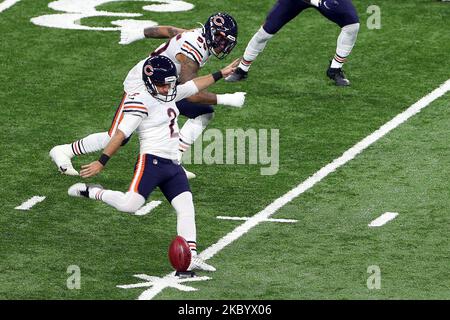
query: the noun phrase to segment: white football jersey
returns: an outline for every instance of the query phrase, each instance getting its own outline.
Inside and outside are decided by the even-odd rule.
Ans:
[[[118,128],[128,136],[136,130],[139,137],[141,154],[152,154],[164,158],[174,160],[178,160],[179,134],[179,129],[177,121],[179,111],[175,103],[180,100],[195,94],[199,91],[193,81],[189,81],[182,85],[178,85],[176,98],[170,102],[163,102],[150,95],[146,89],[128,94],[123,103],[123,118]]]
[[[177,70],[177,75],[180,75],[181,67],[180,63],[176,58],[177,54],[182,54],[198,63],[200,67],[203,67],[210,57],[209,51],[206,45],[206,41],[202,33],[202,29],[198,28],[191,31],[186,31],[170,39],[158,47],[151,55],[162,55],[171,59],[174,63]],[[142,77],[142,68],[144,61],[149,57],[147,57],[133,67],[128,74],[124,82],[124,88],[125,92],[129,93],[141,90],[145,87]]]

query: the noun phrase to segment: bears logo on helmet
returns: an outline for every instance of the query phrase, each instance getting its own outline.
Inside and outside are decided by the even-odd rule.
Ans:
[[[225,23],[225,21],[223,17],[218,15],[217,15],[213,17],[213,23],[217,26],[222,27]]]
[[[176,89],[177,75],[176,65],[167,57],[159,55],[155,55],[147,59],[144,63],[142,71],[142,78],[149,93],[155,98],[164,102],[169,102],[175,99],[177,91]],[[157,87],[169,85],[167,94],[160,93]]]
[[[149,77],[153,75],[153,67],[150,65],[146,65],[143,70],[144,70],[145,75],[149,76]]]
[[[218,12],[210,16],[204,26],[204,34],[209,51],[218,58],[222,59],[230,53],[236,45],[237,41],[238,28],[235,19],[227,13],[222,13]]]

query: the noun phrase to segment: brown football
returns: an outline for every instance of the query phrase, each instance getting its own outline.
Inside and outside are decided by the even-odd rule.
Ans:
[[[169,247],[169,251],[168,253],[170,262],[172,266],[176,271],[182,272],[186,272],[191,262],[191,252],[188,244],[184,238],[178,235],[171,243]]]

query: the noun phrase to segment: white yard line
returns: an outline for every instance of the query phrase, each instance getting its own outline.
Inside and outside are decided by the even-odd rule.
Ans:
[[[371,227],[379,227],[383,225],[392,220],[398,216],[398,213],[392,212],[386,212],[376,219],[371,222],[368,226]]]
[[[251,219],[251,217],[241,217],[223,216],[218,216],[215,218],[223,220],[238,220],[240,221],[245,220],[243,221]],[[265,222],[273,222],[290,223],[294,223],[298,222],[298,220],[288,219],[274,219],[270,218],[272,219],[266,219]]]
[[[296,198],[319,182],[337,169],[356,157],[360,153],[388,133],[403,123],[426,107],[431,103],[442,96],[450,90],[450,78],[439,87],[412,105],[407,109],[382,126],[377,130],[356,144],[345,152],[341,156],[322,168],[296,187],[274,201],[261,211],[226,235],[217,242],[203,251],[200,255],[203,259],[208,260],[224,248],[242,236],[260,223],[266,220],[282,207]],[[151,299],[163,290],[166,286],[158,286],[146,290],[137,298],[141,300],[147,300]],[[165,277],[170,277],[170,274]]]
[[[135,216],[136,215],[140,216],[148,214],[150,211],[154,209],[162,203],[162,201],[152,201],[148,203],[135,212]]]
[[[33,197],[24,202],[19,206],[15,207],[15,209],[20,210],[29,210],[35,205],[40,202],[44,201],[46,197],[44,196],[33,196]]]
[[[0,12],[2,12],[9,8],[21,0],[6,0],[1,3],[0,4]]]

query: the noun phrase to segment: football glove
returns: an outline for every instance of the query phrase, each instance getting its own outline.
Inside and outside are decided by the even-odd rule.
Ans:
[[[243,106],[245,99],[246,92],[235,92],[237,93],[229,94],[217,94],[217,104],[230,106],[239,108]]]

